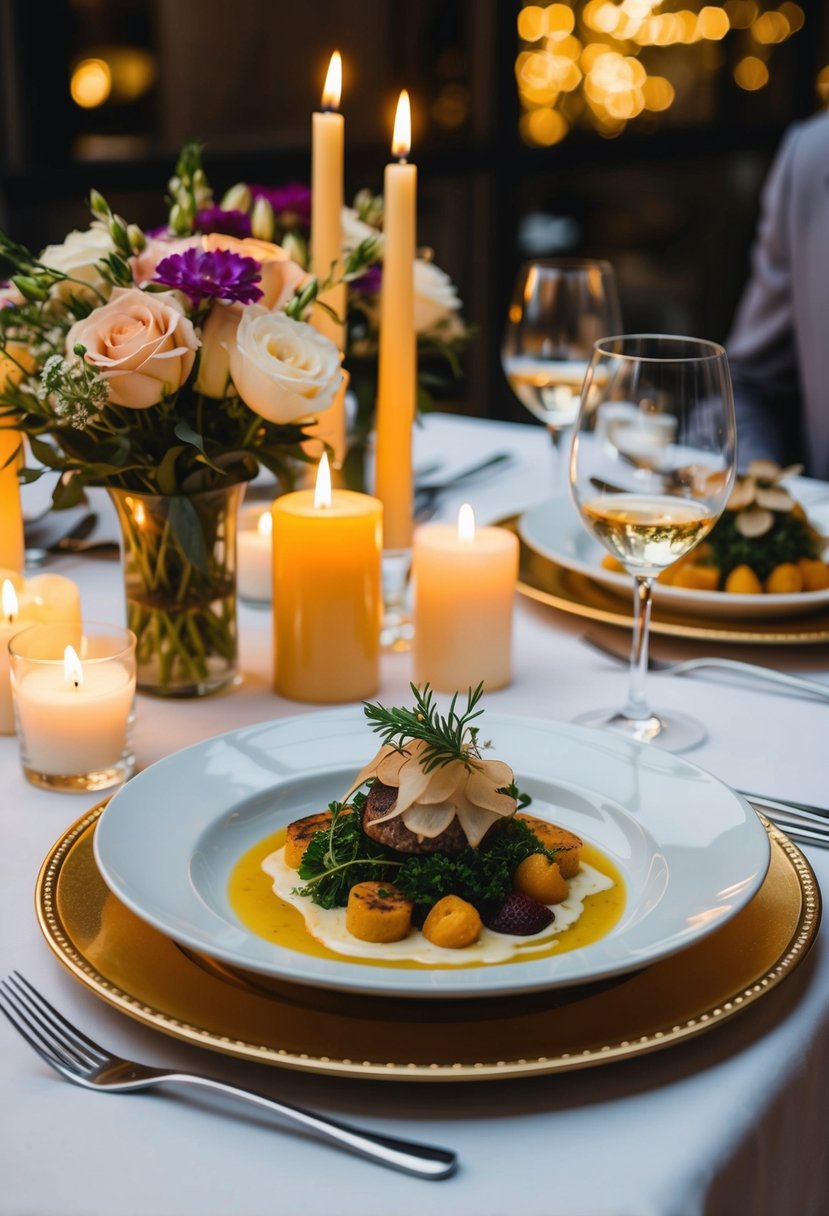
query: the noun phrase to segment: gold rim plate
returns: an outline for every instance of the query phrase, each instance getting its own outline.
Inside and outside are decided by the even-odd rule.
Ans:
[[[531,549],[521,538],[518,532],[520,516],[509,516],[498,523],[519,535],[520,557],[518,591],[525,597],[574,615],[614,626],[630,629],[633,623],[632,602],[628,605],[606,587],[584,575],[561,566],[550,558]],[[739,621],[684,615],[668,611],[661,605],[653,603],[650,629],[652,634],[740,644],[789,645],[806,645],[829,641],[829,611],[796,617]]]
[[[43,862],[36,886],[36,910],[45,939],[61,963],[94,994],[144,1024],[176,1038],[229,1055],[308,1072],[362,1078],[427,1081],[506,1079],[578,1069],[656,1051],[717,1027],[774,990],[806,955],[817,933],[821,912],[820,891],[806,859],[788,838],[764,819],[771,843],[771,861],[765,882],[754,899],[722,928],[686,950],[637,973],[601,984],[519,997],[418,1002],[345,994],[270,982],[189,954],[127,910],[107,888],[94,862],[93,835],[103,803],[66,830]]]

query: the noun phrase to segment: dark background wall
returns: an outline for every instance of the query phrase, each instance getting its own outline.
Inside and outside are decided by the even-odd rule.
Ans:
[[[821,72],[829,62],[829,5],[820,0],[721,0],[733,24],[725,38],[707,44],[658,47],[642,53],[676,84],[676,101],[666,113],[640,116],[610,139],[581,118],[575,93],[568,136],[549,147],[529,146],[521,137],[516,68],[520,3],[507,0],[309,0],[304,4],[260,0],[0,0],[0,225],[35,249],[88,222],[82,197],[95,184],[123,216],[148,227],[163,220],[163,190],[181,143],[194,137],[204,142],[206,167],[218,193],[240,178],[273,184],[309,179],[310,114],[317,106],[330,50],[343,51],[348,197],[363,185],[380,191],[397,90],[410,88],[414,109],[413,157],[419,165],[419,239],[458,283],[466,316],[478,329],[456,405],[482,415],[523,418],[502,378],[498,355],[502,323],[516,267],[531,254],[571,253],[610,258],[618,272],[625,327],[724,338],[745,276],[761,181],[785,126],[821,108]],[[114,63],[121,84],[106,104],[84,110],[70,98],[70,76],[79,59],[98,56]],[[792,35],[772,44],[752,43],[752,22],[765,11],[788,12]],[[766,87],[750,92],[735,83],[736,67],[749,51],[768,65]],[[653,12],[701,11],[702,3],[665,0]],[[586,14],[586,0],[571,0],[577,22]]]

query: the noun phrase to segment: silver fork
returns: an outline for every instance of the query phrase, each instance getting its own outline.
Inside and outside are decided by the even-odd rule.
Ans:
[[[674,662],[648,657],[648,670],[668,672],[679,675],[686,674],[702,669],[713,669],[733,672],[829,700],[829,683],[823,683],[747,662],[715,657],[710,657]],[[587,645],[619,663],[629,665],[629,656],[620,653],[588,633],[580,639]]]
[[[12,1025],[46,1063],[67,1080],[84,1088],[105,1092],[125,1093],[171,1082],[205,1087],[229,1094],[281,1115],[287,1122],[298,1125],[321,1138],[385,1166],[426,1179],[437,1180],[450,1176],[457,1167],[457,1156],[450,1151],[365,1131],[294,1106],[281,1103],[254,1091],[245,1090],[195,1073],[159,1069],[123,1059],[105,1050],[68,1021],[17,971],[0,982],[0,1008]]]

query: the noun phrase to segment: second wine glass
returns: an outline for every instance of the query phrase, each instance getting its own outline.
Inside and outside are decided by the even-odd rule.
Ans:
[[[518,271],[502,343],[502,367],[511,388],[521,404],[546,425],[555,447],[555,491],[564,489],[558,465],[579,410],[580,392],[596,340],[622,329],[616,282],[612,266],[608,262],[588,259],[562,258],[526,261]]]
[[[726,353],[720,345],[703,340],[665,335],[626,335],[597,341],[585,382],[570,458],[570,492],[584,524],[633,578],[635,587],[629,693],[627,704],[620,710],[597,710],[578,719],[586,724],[611,727],[638,741],[656,741],[671,751],[686,751],[706,738],[704,725],[683,715],[654,713],[645,695],[652,583],[660,572],[699,543],[713,527],[728,501],[735,474],[736,430],[732,389]]]

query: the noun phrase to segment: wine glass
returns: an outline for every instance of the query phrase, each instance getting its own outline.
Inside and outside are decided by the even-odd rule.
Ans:
[[[670,751],[685,751],[705,740],[704,725],[680,714],[663,715],[652,711],[644,694],[653,579],[666,567],[689,551],[707,535],[727,504],[735,474],[736,428],[731,380],[725,350],[715,343],[688,337],[643,334],[608,337],[597,341],[584,383],[570,457],[570,492],[584,524],[635,580],[634,619],[628,701],[622,710],[596,710],[577,719],[590,725],[611,727],[639,741],[655,741]]]
[[[527,261],[519,268],[502,343],[502,366],[507,379],[519,402],[548,427],[554,447],[555,477],[554,491],[564,488],[559,468],[565,443],[578,414],[581,388],[596,339],[621,330],[621,318],[613,266],[604,261],[564,258]]]

